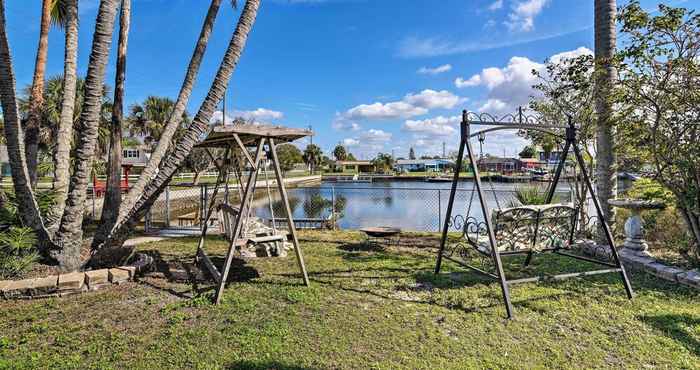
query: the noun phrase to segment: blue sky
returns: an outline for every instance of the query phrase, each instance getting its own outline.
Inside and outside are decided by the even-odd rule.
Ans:
[[[260,121],[297,127],[312,126],[316,134],[313,140],[329,153],[338,142],[345,143],[358,157],[371,158],[380,151],[406,157],[410,146],[419,154],[441,154],[444,141],[449,152],[457,145],[458,117],[462,109],[505,113],[526,102],[532,93],[530,72],[547,59],[590,52],[593,47],[593,0],[263,0],[257,20],[239,65],[232,78],[227,97],[227,112],[254,118]],[[132,0],[132,18],[126,82],[127,105],[144,100],[149,95],[176,97],[209,3],[205,0]],[[18,85],[21,89],[31,82],[38,35],[40,1],[6,0],[6,14]],[[226,4],[219,15],[188,110],[194,115],[209,88],[239,13]],[[80,0],[79,73],[84,73],[88,57],[98,0]],[[499,134],[489,138],[485,150],[495,154],[516,155],[525,142],[511,134]],[[63,32],[52,28],[50,40],[48,75],[61,74],[63,62]],[[661,2],[669,5],[700,8],[700,0],[669,0]],[[113,87],[114,55],[112,55],[106,82]],[[647,0],[641,4],[652,9],[660,2]]]

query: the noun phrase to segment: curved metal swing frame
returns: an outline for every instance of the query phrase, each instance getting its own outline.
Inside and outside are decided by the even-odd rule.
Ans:
[[[447,208],[435,270],[436,275],[440,272],[443,257],[499,281],[508,319],[513,318],[514,314],[509,291],[509,285],[543,280],[545,277],[534,277],[508,281],[505,275],[501,259],[501,255],[527,254],[526,265],[530,262],[534,251],[517,251],[499,252],[494,226],[489,213],[474,150],[471,143],[471,138],[480,137],[490,132],[505,130],[528,130],[542,132],[565,140],[564,149],[553,180],[547,194],[546,203],[550,205],[564,168],[569,151],[573,151],[578,166],[582,169],[581,173],[587,188],[593,199],[594,205],[607,241],[611,247],[612,262],[610,263],[562,252],[555,248],[549,250],[560,255],[595,263],[608,267],[608,269],[555,275],[546,278],[557,279],[614,272],[619,273],[623,282],[628,299],[632,299],[634,295],[626,271],[619,258],[611,231],[589,177],[585,169],[585,164],[577,140],[577,128],[569,117],[568,125],[545,124],[533,116],[525,116],[521,107],[516,114],[497,118],[484,112],[480,114],[463,111],[460,127],[461,131],[458,155]],[[454,202],[465,150],[474,175],[474,183],[478,196],[490,247],[490,256],[495,266],[495,275],[483,270],[445,255],[445,248],[452,217]],[[471,131],[472,126],[485,126],[492,126],[476,132]],[[560,134],[555,130],[564,130],[565,135]]]

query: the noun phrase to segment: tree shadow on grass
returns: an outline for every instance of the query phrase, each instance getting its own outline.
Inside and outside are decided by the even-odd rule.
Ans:
[[[246,370],[311,370],[316,368],[307,367],[283,363],[278,361],[264,361],[242,360],[233,362],[225,366],[227,369]]]
[[[227,283],[238,282],[247,282],[260,277],[259,272],[254,268],[246,264],[245,260],[238,258],[232,258],[231,264],[227,278]],[[210,256],[210,259],[219,271],[223,273],[225,261],[225,257],[215,256]]]
[[[700,356],[700,341],[693,336],[694,327],[700,326],[700,316],[685,314],[669,314],[665,315],[651,315],[639,316],[638,319],[648,325],[660,331],[665,335],[675,340],[687,348],[690,352],[696,356]]]

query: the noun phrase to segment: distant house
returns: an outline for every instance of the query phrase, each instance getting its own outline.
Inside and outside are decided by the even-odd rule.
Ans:
[[[563,156],[563,151],[555,149],[550,152],[551,153],[547,153],[541,148],[537,148],[537,159],[545,165],[554,165],[558,164],[560,160]]]
[[[502,173],[517,172],[521,171],[523,168],[523,163],[520,159],[514,158],[492,157],[485,157],[478,160],[478,166],[480,171],[485,172],[498,172]]]
[[[5,177],[10,177],[11,175],[11,170],[10,166],[8,153],[7,148],[5,145],[0,145],[0,178]]]
[[[127,165],[139,169],[145,167],[148,162],[150,158],[151,152],[151,147],[147,145],[141,144],[143,145],[132,146],[126,147],[122,149],[122,164]]]
[[[376,171],[376,166],[371,163],[371,161],[365,160],[356,160],[354,161],[335,161],[333,164],[333,170],[336,172],[342,172],[365,173],[372,173]]]
[[[425,159],[409,160],[403,159],[401,160],[397,160],[394,165],[394,169],[399,172],[420,172],[424,171],[429,172],[440,172],[445,170],[454,166],[454,162],[447,159]]]
[[[522,168],[527,170],[528,169],[536,169],[541,168],[546,166],[546,162],[542,162],[542,161],[536,158],[521,158],[520,160],[522,163]]]

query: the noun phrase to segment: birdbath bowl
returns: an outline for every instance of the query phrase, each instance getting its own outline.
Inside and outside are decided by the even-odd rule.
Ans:
[[[631,215],[626,221],[624,226],[625,232],[625,240],[622,247],[641,252],[646,252],[649,247],[644,237],[644,223],[641,216],[641,211],[652,210],[658,210],[663,209],[667,206],[663,202],[638,199],[616,199],[607,201],[612,207],[627,209],[631,211]]]

